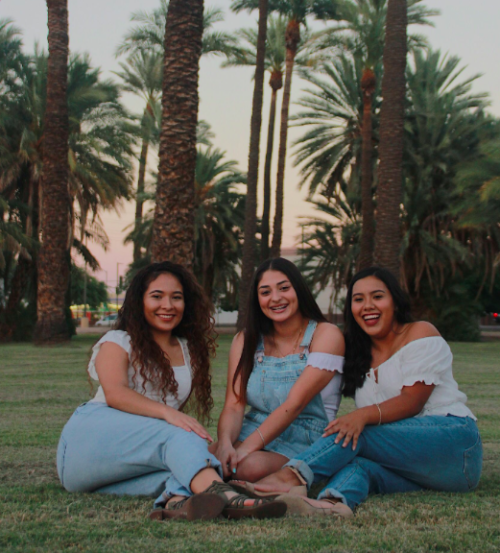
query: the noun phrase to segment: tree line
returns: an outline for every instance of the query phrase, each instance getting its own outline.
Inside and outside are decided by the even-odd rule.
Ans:
[[[203,0],[161,0],[158,10],[132,13],[133,25],[115,52],[121,61],[115,80],[103,80],[84,54],[68,54],[67,0],[48,0],[49,53],[23,54],[19,30],[9,20],[0,22],[0,130],[0,279],[0,334],[4,340],[17,336],[28,320],[36,320],[35,341],[46,344],[70,337],[69,317],[71,257],[77,257],[93,270],[99,267],[88,243],[108,244],[101,220],[103,210],[117,208],[123,200],[136,199],[135,221],[126,239],[135,245],[129,276],[148,262],[167,259],[190,266],[209,295],[226,310],[240,307],[239,326],[243,325],[246,293],[256,262],[281,251],[288,130],[290,124],[306,129],[294,146],[294,156],[319,217],[303,221],[301,264],[313,287],[341,290],[356,269],[379,263],[394,270],[415,299],[415,307],[422,314],[451,329],[457,316],[469,322],[462,334],[470,336],[475,316],[492,302],[498,286],[496,270],[499,260],[499,124],[487,111],[487,96],[470,92],[473,79],[461,80],[459,60],[433,51],[421,35],[411,33],[416,25],[430,25],[435,12],[416,0],[233,0],[232,10],[258,13],[257,29],[244,29],[232,36],[213,29],[223,16],[219,9],[203,9]],[[198,119],[198,68],[202,55],[220,55],[224,66],[246,65],[255,67],[248,169],[245,175],[215,147],[209,125]],[[272,93],[264,167],[263,216],[257,216],[257,189],[265,71]],[[282,88],[274,218],[271,225],[271,166],[279,92]],[[308,84],[295,116],[289,115],[293,74]],[[140,117],[128,113],[119,99],[124,91],[142,97],[144,108]],[[323,31],[313,33],[304,26],[312,17],[327,22]],[[150,172],[150,149],[158,150],[158,172]],[[137,175],[133,174],[133,159],[138,159]]]

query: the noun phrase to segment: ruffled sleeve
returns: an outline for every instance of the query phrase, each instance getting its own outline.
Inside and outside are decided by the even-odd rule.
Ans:
[[[124,349],[130,357],[131,350],[130,341],[130,337],[126,331],[120,330],[110,330],[92,347],[92,355],[88,367],[88,373],[93,380],[99,380],[98,377],[95,365],[95,361],[102,345],[106,342],[112,342],[118,345]]]
[[[335,371],[340,374],[343,373],[344,357],[336,355],[326,353],[318,352],[313,352],[309,354],[307,361],[307,365],[316,368],[333,372]]]
[[[444,339],[438,336],[419,339],[411,342],[404,347],[400,359],[400,365],[403,378],[403,386],[411,386],[418,382],[422,382],[428,385],[439,385],[442,381],[442,376],[451,369],[453,357],[450,348]]]

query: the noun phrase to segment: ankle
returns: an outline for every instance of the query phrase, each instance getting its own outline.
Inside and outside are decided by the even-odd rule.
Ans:
[[[322,498],[321,501],[327,502],[333,505],[335,505],[342,502],[339,498],[332,498],[328,497],[330,498]]]
[[[285,478],[286,478],[285,482],[294,486],[303,486],[303,485],[307,486],[307,482],[296,468],[291,466],[288,466],[281,470],[285,473]]]

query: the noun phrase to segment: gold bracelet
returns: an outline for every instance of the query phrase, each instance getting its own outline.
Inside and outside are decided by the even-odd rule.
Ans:
[[[256,429],[261,438],[263,443],[263,447],[267,446],[266,445],[264,438],[259,428]]]
[[[380,405],[377,403],[375,404],[378,409],[379,413],[379,420],[378,425],[381,425],[382,419],[382,415]]]

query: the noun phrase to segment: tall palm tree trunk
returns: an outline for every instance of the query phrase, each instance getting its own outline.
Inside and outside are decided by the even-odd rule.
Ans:
[[[372,124],[372,100],[375,89],[376,79],[373,70],[365,68],[361,81],[361,86],[363,93],[363,112],[362,135],[361,189],[362,201],[362,228],[360,244],[360,253],[358,261],[358,270],[370,267],[373,263],[373,253],[375,228],[374,221],[374,206],[372,194],[373,168],[373,147]]]
[[[265,66],[265,51],[266,45],[268,0],[259,0],[259,10],[258,33],[255,76],[252,108],[248,165],[247,186],[247,193],[245,204],[244,240],[242,255],[242,267],[239,291],[239,306],[237,326],[239,330],[244,326],[246,317],[248,293],[253,275],[256,255],[255,245],[257,206],[257,189],[260,148],[259,148],[262,117],[263,89]]]
[[[142,144],[141,152],[139,160],[139,167],[137,188],[136,197],[135,222],[135,230],[137,231],[141,225],[143,213],[143,204],[142,195],[145,189],[145,176],[149,144],[149,140],[144,137]],[[134,262],[138,261],[141,257],[141,247],[138,239],[134,240],[133,257]]]
[[[288,126],[289,109],[294,61],[300,39],[300,23],[293,19],[288,22],[286,33],[286,41],[285,80],[281,113],[280,134],[280,138],[278,154],[278,161],[275,214],[273,225],[273,234],[271,250],[272,257],[279,257],[281,252],[282,233],[283,221],[283,204],[287,138]]]
[[[265,161],[264,176],[263,205],[263,213],[261,227],[261,261],[266,260],[270,255],[269,239],[270,235],[270,219],[271,197],[271,171],[272,155],[274,143],[274,132],[276,112],[277,91],[283,87],[282,71],[276,71],[271,74],[270,83],[272,90],[272,95],[270,108],[268,132],[266,155]]]
[[[380,129],[377,215],[376,221],[377,225],[375,241],[375,263],[390,269],[398,278],[400,270],[400,247],[401,243],[400,206],[402,195],[402,170],[403,148],[406,53],[407,55],[407,0],[389,0],[387,11],[385,44],[383,57],[384,67],[384,74],[382,82],[382,103],[380,119]]]
[[[159,172],[152,240],[152,261],[170,260],[192,268],[194,251],[195,174],[196,152],[196,130],[199,100],[198,89],[199,60],[201,55],[203,24],[203,0],[170,0],[166,22],[162,106],[162,123],[159,153]]]
[[[12,280],[8,301],[2,314],[2,322],[0,322],[0,342],[10,342],[17,329],[17,320],[16,316],[19,306],[25,295],[26,288],[29,282],[33,261],[23,256],[19,256]]]
[[[70,229],[69,212],[70,201],[68,183],[68,116],[67,93],[68,51],[68,17],[67,0],[47,0],[48,14],[48,41],[49,49],[43,155],[43,168],[41,178],[41,247],[38,259],[37,323],[35,329],[35,341],[40,344],[57,342],[69,340],[70,336],[65,313],[65,296],[68,289],[70,275],[69,250],[68,238]]]

